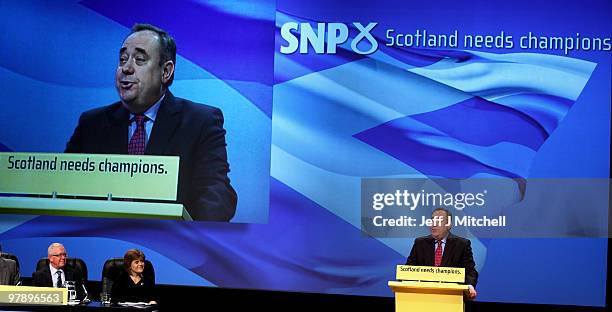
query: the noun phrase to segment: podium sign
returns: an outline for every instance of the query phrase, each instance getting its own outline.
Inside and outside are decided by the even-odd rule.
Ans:
[[[21,214],[39,214],[64,216],[126,218],[146,218],[184,220],[193,220],[182,204],[176,203],[179,168],[179,156],[80,154],[26,153],[4,152],[0,154],[0,213]],[[38,195],[47,196],[43,198],[35,197]],[[128,201],[114,199],[130,199]],[[130,200],[144,200],[139,202]]]
[[[179,156],[78,154],[26,153],[3,152],[0,156],[0,193],[13,194],[58,195],[94,197],[109,197],[123,198],[176,201],[179,164]]]
[[[424,281],[449,282],[456,283],[463,283],[465,280],[465,268],[443,267],[418,266],[398,265],[396,271],[396,280]]]

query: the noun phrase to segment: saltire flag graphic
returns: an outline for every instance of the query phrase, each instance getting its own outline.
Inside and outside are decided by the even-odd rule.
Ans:
[[[511,178],[527,178],[530,160],[563,119],[581,92],[595,67],[594,63],[562,57],[527,53],[502,55],[472,52],[468,59],[449,56],[434,64],[424,67],[407,70],[465,93],[470,98],[437,110],[401,117],[359,133],[354,136],[407,163],[426,175],[453,178],[468,178],[482,173]],[[435,97],[436,93],[422,95]]]

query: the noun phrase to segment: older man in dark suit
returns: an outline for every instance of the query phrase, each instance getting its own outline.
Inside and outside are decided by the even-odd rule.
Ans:
[[[65,247],[59,243],[53,243],[48,248],[48,253],[49,265],[45,266],[32,274],[32,285],[39,287],[51,287],[60,288],[65,287],[65,281],[74,281],[77,294],[77,299],[82,300],[85,296],[85,292],[83,286],[83,281],[82,272],[70,266],[66,265],[66,261],[67,255]]]
[[[475,264],[471,247],[471,242],[467,239],[451,234],[450,230],[452,226],[452,214],[447,210],[443,208],[437,208],[432,212],[433,225],[430,227],[431,235],[420,237],[416,239],[406,263],[407,265],[430,266],[456,267],[465,268],[466,276],[465,281],[468,286],[469,293],[468,297],[475,300],[477,293],[475,289],[478,279],[478,273],[475,268]]]
[[[174,39],[165,31],[149,24],[138,24],[133,27],[132,32],[124,41],[119,51],[119,62],[115,76],[115,84],[120,97],[119,102],[83,113],[75,130],[66,147],[66,152],[79,153],[170,155],[180,156],[179,176],[177,201],[183,204],[194,220],[221,221],[228,221],[234,216],[237,202],[237,196],[228,179],[229,166],[227,159],[223,114],[218,108],[196,103],[176,97],[167,89],[173,82],[176,57],[176,45]]]

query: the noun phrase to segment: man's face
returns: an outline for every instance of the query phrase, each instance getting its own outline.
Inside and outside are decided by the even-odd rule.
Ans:
[[[66,262],[66,259],[67,255],[64,247],[56,247],[52,248],[51,253],[47,256],[52,266],[56,269],[61,269],[65,266]]]
[[[443,239],[449,232],[451,227],[449,224],[449,218],[445,211],[437,210],[432,213],[433,224],[430,228],[431,234],[435,239]]]
[[[134,33],[127,37],[120,50],[119,63],[116,71],[115,84],[121,99],[133,113],[139,113],[143,112],[156,102],[161,96],[163,92],[162,81],[162,66],[160,66],[160,47],[157,34],[151,31],[146,30]]]

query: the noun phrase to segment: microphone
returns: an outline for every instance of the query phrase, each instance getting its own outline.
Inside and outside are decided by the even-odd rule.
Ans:
[[[85,286],[85,284],[83,281],[81,284],[84,292],[84,296],[85,295],[82,301],[82,302],[86,304],[92,301],[88,298],[88,292]]]

